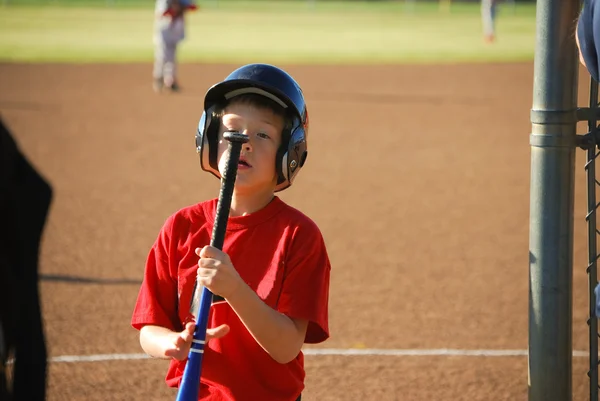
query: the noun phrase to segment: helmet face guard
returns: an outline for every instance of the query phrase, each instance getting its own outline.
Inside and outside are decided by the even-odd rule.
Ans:
[[[215,117],[215,111],[237,96],[247,94],[255,94],[266,97],[283,107],[287,119],[291,120],[291,128],[285,128],[282,134],[282,143],[277,152],[276,161],[277,184],[274,191],[280,191],[290,186],[306,160],[307,150],[308,115],[302,90],[293,78],[284,71],[271,65],[263,64],[249,64],[234,71],[223,81],[211,87],[206,94],[203,113],[199,122],[196,138],[196,148],[199,155],[202,169],[220,178],[217,159],[218,143],[218,133],[220,126],[220,118]]]

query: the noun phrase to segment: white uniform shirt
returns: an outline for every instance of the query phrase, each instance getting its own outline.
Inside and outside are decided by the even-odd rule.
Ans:
[[[167,9],[167,0],[156,0],[155,9],[155,20],[154,39],[156,44],[161,44],[174,45],[185,38],[185,29],[184,16],[174,19],[169,15],[163,15]]]

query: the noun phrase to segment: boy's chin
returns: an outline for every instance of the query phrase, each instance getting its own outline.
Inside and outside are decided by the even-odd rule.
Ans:
[[[236,179],[234,190],[237,194],[250,194],[248,195],[256,194],[274,192],[276,186],[275,182],[271,182],[261,183],[251,182],[238,175]]]

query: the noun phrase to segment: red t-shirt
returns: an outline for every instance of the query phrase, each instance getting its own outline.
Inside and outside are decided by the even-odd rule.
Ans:
[[[292,318],[309,320],[305,343],[319,343],[328,339],[328,296],[330,272],[330,263],[321,233],[315,223],[302,213],[275,197],[265,208],[249,215],[229,218],[223,249],[229,256],[240,276],[258,295],[270,307]],[[217,202],[213,199],[181,210],[168,218],[150,251],[146,265],[144,278],[130,323],[137,329],[147,325],[157,325],[176,331],[183,331],[184,324],[193,318],[189,311],[196,276],[198,257],[194,251],[210,243]],[[294,401],[304,388],[303,352],[286,365],[276,362],[256,342],[227,302],[217,302],[210,309],[209,328],[226,323],[232,330],[223,338],[209,340],[203,357],[200,399],[215,401],[288,401]],[[165,381],[172,388],[180,384],[186,361],[171,360]]]

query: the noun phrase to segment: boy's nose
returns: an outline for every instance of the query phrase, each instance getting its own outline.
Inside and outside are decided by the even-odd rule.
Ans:
[[[244,132],[248,137],[248,141],[246,142],[242,145],[242,149],[246,151],[251,151],[252,149],[252,142],[253,140],[251,136],[246,132]]]

